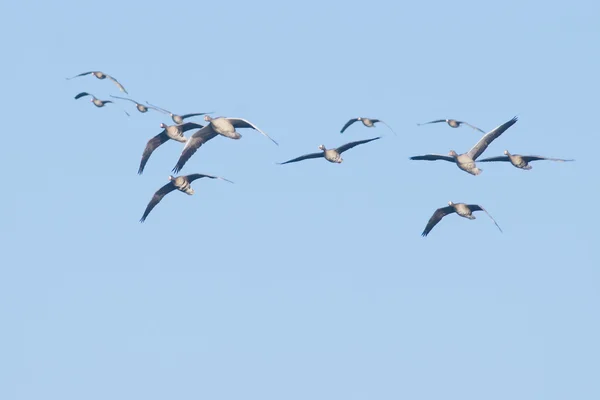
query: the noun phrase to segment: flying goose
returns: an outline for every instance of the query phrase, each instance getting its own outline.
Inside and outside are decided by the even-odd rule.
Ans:
[[[132,102],[136,105],[137,110],[142,113],[146,113],[149,109],[153,109],[157,111],[161,111],[151,106],[149,107],[144,105],[132,99],[118,96],[110,95],[111,97],[119,99],[126,100]]]
[[[354,123],[360,121],[362,122],[364,126],[369,127],[374,127],[376,122],[377,123],[381,123],[385,125],[396,135],[396,134],[390,126],[383,121],[382,121],[378,119],[373,119],[361,117],[357,117],[357,118],[350,119],[343,127],[340,132],[341,133],[342,133],[350,126]]]
[[[206,114],[203,119],[209,123],[204,129],[206,131],[211,130],[223,136],[233,139],[240,139],[242,135],[236,131],[236,128],[250,128],[257,131],[277,145],[279,144],[273,139],[257,127],[257,126],[246,120],[241,118],[221,117],[213,118]],[[200,135],[200,131],[196,133]]]
[[[278,146],[278,143],[257,127],[245,119],[237,118],[231,118],[221,117],[213,118],[205,114],[204,120],[210,123],[194,133],[187,142],[176,165],[172,171],[176,173],[182,169],[185,164],[191,157],[204,143],[220,134],[221,135],[233,139],[240,139],[242,135],[235,128],[251,128],[256,130],[268,138]]]
[[[510,154],[508,150],[504,150],[504,156],[492,157],[479,160],[479,162],[483,162],[508,161],[514,166],[521,169],[529,170],[533,167],[528,164],[532,161],[542,160],[546,160],[562,162],[576,161],[572,159],[563,159],[551,158],[539,156],[532,155],[526,156],[515,154]]]
[[[196,179],[205,178],[218,179],[233,183],[233,182],[227,179],[220,177],[204,174],[195,173],[189,175],[173,177],[171,174],[168,178],[170,182],[165,185],[155,192],[152,198],[148,204],[142,217],[139,221],[143,223],[152,210],[162,199],[166,195],[176,189],[189,195],[193,195],[194,191],[190,184]]]
[[[455,163],[461,170],[473,175],[479,175],[483,171],[476,166],[475,161],[487,148],[491,143],[510,127],[517,122],[518,118],[515,116],[510,120],[499,126],[483,136],[467,153],[458,154],[452,149],[447,155],[431,154],[410,157],[411,160],[426,160],[428,161],[443,160]]]
[[[74,97],[76,100],[83,97],[87,96],[91,96],[92,97],[91,101],[95,106],[100,107],[104,107],[105,104],[109,103],[113,103],[112,101],[108,100],[102,100],[98,99],[93,95],[89,93],[85,92],[81,92]]]
[[[188,130],[196,128],[203,128],[203,125],[191,122],[182,124],[168,126],[162,122],[160,126],[164,130],[148,141],[141,158],[140,166],[138,170],[138,174],[142,174],[145,166],[149,158],[155,149],[170,139],[183,143],[187,142],[187,138],[182,134]]]
[[[87,75],[92,74],[97,78],[101,80],[107,78],[114,82],[120,90],[121,91],[127,94],[129,93],[125,90],[125,89],[116,79],[109,75],[99,71],[88,71],[90,72],[85,72],[70,78],[65,78],[68,80]]]
[[[502,230],[494,219],[484,208],[479,205],[474,204],[456,203],[449,201],[447,207],[440,208],[435,211],[429,220],[422,234],[423,237],[426,237],[434,227],[434,226],[440,222],[442,218],[449,214],[456,213],[460,216],[471,220],[477,218],[472,213],[476,211],[484,211],[492,220],[502,233]]]
[[[306,159],[310,159],[324,157],[328,161],[332,163],[342,163],[343,161],[341,154],[345,151],[350,149],[358,145],[364,144],[382,138],[380,137],[376,137],[374,138],[352,142],[351,142],[334,149],[326,149],[324,145],[321,144],[318,148],[323,151],[320,152],[308,154],[292,159],[282,163],[277,163],[280,165],[301,161]]]
[[[146,103],[147,104],[158,111],[160,111],[171,116],[172,120],[177,124],[182,124],[184,121],[184,119],[189,118],[195,116],[199,116],[204,115],[210,113],[191,113],[182,115],[178,115],[157,106],[150,104],[147,100]]]
[[[483,133],[485,133],[485,131],[466,122],[452,119],[438,119],[440,120],[436,120],[424,123],[417,124],[418,126],[435,123],[446,122],[449,126],[453,128],[457,128],[461,125],[463,124],[468,126]]]

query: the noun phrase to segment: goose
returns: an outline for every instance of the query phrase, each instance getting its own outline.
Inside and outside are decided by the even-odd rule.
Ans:
[[[86,96],[90,96],[92,97],[91,101],[95,106],[100,107],[104,107],[105,104],[109,103],[113,103],[112,101],[108,100],[102,100],[98,99],[93,95],[89,93],[85,92],[81,92],[74,97],[76,100]]]
[[[242,135],[236,131],[236,128],[250,128],[256,130],[264,136],[271,140],[274,144],[278,145],[278,142],[277,142],[261,130],[255,125],[248,121],[242,118],[220,117],[213,118],[206,114],[203,119],[208,122],[207,126],[203,128],[206,131],[211,130],[221,135],[235,140],[240,139]],[[200,131],[196,133],[200,135]]]
[[[161,111],[151,106],[148,107],[132,99],[127,98],[118,96],[110,95],[111,97],[119,99],[126,100],[132,102],[136,105],[137,110],[142,113],[146,113],[149,109],[153,109],[157,111]]]
[[[203,178],[218,179],[233,183],[232,181],[221,177],[196,173],[188,175],[175,177],[171,175],[169,177],[169,182],[158,190],[157,190],[148,204],[143,215],[140,220],[142,224],[152,210],[162,199],[166,195],[174,190],[178,190],[192,196],[194,191],[190,184],[197,179]]]
[[[350,126],[354,123],[360,121],[362,122],[364,126],[369,127],[374,127],[376,122],[377,123],[381,123],[385,125],[396,135],[396,134],[390,126],[386,123],[385,122],[378,119],[374,119],[362,117],[358,117],[356,118],[350,119],[343,127],[340,132],[341,133],[342,133]]]
[[[308,159],[320,158],[323,157],[328,161],[332,163],[342,163],[343,160],[340,154],[358,145],[364,144],[382,138],[380,137],[376,137],[374,138],[351,142],[334,149],[328,149],[323,145],[317,146],[322,152],[308,154],[292,159],[282,163],[277,163],[280,165],[296,162]]]
[[[194,133],[186,143],[178,161],[172,172],[176,173],[182,169],[185,164],[200,147],[209,140],[219,135],[234,139],[240,139],[242,135],[235,128],[251,128],[256,130],[268,138],[277,145],[279,144],[253,124],[245,119],[221,117],[213,118],[205,114],[204,120],[210,123]]]
[[[65,78],[68,80],[87,75],[92,74],[97,78],[101,80],[107,78],[115,83],[119,89],[121,91],[127,94],[129,93],[125,90],[125,89],[122,84],[121,84],[113,77],[109,75],[99,71],[88,71],[90,72],[86,72],[82,73],[70,78]]]
[[[430,218],[421,236],[426,237],[434,227],[434,226],[440,222],[442,218],[449,214],[456,213],[460,216],[472,220],[477,218],[472,213],[476,211],[483,211],[489,216],[501,232],[503,231],[492,216],[482,207],[476,204],[454,203],[449,200],[448,206],[437,209]]]
[[[203,128],[203,125],[191,122],[182,124],[168,126],[162,122],[160,126],[164,130],[149,140],[143,152],[138,172],[141,175],[148,160],[155,149],[170,139],[183,143],[187,143],[187,138],[182,134],[188,130],[196,128]]]
[[[483,136],[467,153],[458,154],[452,149],[447,155],[431,154],[410,157],[411,160],[425,160],[429,161],[442,160],[455,163],[460,169],[472,175],[478,175],[483,171],[477,167],[475,161],[487,148],[488,146],[506,130],[517,122],[518,118],[515,116],[510,120],[499,126]]]
[[[167,110],[151,104],[147,101],[145,103],[152,107],[158,111],[162,112],[171,116],[172,120],[177,124],[182,124],[184,121],[184,119],[189,118],[195,116],[199,116],[212,113],[213,112],[207,113],[193,113],[181,115],[175,114]]]
[[[424,123],[417,124],[418,126],[435,123],[446,122],[449,126],[453,128],[457,128],[463,124],[468,126],[483,133],[485,133],[485,131],[466,122],[453,119],[438,119],[440,120],[436,120]]]
[[[516,154],[512,154],[507,150],[504,151],[504,156],[492,157],[479,160],[479,162],[494,162],[498,161],[501,162],[510,161],[511,164],[517,168],[525,170],[530,170],[533,168],[529,164],[530,161],[547,160],[561,162],[565,162],[576,161],[572,159],[563,159],[551,158],[539,156],[531,155],[525,156]]]

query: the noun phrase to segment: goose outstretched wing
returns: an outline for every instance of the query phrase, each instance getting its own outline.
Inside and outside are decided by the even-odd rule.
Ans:
[[[148,141],[143,153],[138,171],[138,174],[142,174],[144,169],[147,162],[154,150],[164,143],[170,139],[164,129],[163,131]]]
[[[358,119],[360,118],[355,118],[351,119],[347,122],[346,123],[341,130],[340,133],[342,133],[350,126],[354,123],[360,120]]]
[[[437,209],[430,218],[424,230],[421,235],[424,237],[426,237],[434,227],[434,226],[440,222],[442,218],[449,214],[456,212],[453,206],[447,206]]]
[[[499,156],[495,157],[491,157],[478,160],[478,162],[506,162],[510,161],[509,157],[507,156]]]
[[[348,143],[341,146],[336,149],[338,153],[342,153],[356,146],[363,144],[365,144],[372,141],[380,139],[382,137],[374,137],[376,138],[372,138]]]
[[[467,153],[467,154],[472,160],[476,160],[487,148],[490,144],[509,128],[517,122],[518,118],[515,116],[510,120],[495,128],[491,131],[483,136]]]
[[[528,162],[532,161],[545,160],[561,162],[565,162],[576,161],[573,159],[562,159],[545,157],[541,156],[530,155],[528,156],[521,156],[524,160]]]
[[[467,205],[469,209],[473,212],[476,211],[482,211],[486,213],[495,224],[502,233],[502,230],[495,220],[484,208],[479,205],[473,204],[469,204],[471,205]]]
[[[296,162],[308,159],[311,159],[324,157],[324,152],[319,152],[317,153],[312,153],[300,156],[282,163],[277,163],[280,165]]]
[[[143,215],[139,221],[143,223],[149,214],[152,210],[162,199],[165,195],[176,189],[173,182],[169,182],[162,187],[157,191],[155,193],[148,204],[145,210]]]
[[[190,183],[198,179],[203,178],[218,179],[233,183],[235,183],[225,178],[220,177],[211,175],[205,174],[194,173],[186,176],[188,180]]]
[[[175,173],[178,173],[192,156],[203,144],[212,139],[218,135],[211,127],[209,124],[193,134],[188,140],[185,145],[183,150],[175,166],[172,171]]]
[[[250,128],[255,130],[259,132],[263,135],[268,138],[274,143],[278,146],[278,143],[264,132],[257,127],[257,126],[246,120],[241,118],[227,118],[228,121],[236,128]]]
[[[424,155],[414,156],[410,157],[411,160],[424,160],[431,161],[442,160],[451,162],[455,162],[455,159],[452,157],[447,155],[435,154],[428,154]]]

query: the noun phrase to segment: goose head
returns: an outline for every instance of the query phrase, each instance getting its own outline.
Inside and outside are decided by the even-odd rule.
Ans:
[[[167,127],[168,126],[164,123],[161,123],[160,126],[161,128],[166,129]]]
[[[319,149],[323,151],[327,150],[326,149],[326,147],[322,144],[318,146],[318,150]]]
[[[171,181],[175,179],[175,177],[171,175],[169,175],[168,180]]]
[[[448,154],[449,156],[454,157],[456,158],[458,155],[454,150],[450,150]]]
[[[209,122],[210,121],[213,119],[210,115],[205,115],[204,118],[204,120]]]
[[[455,204],[451,201],[449,201],[448,204],[449,206],[453,206]]]
[[[504,150],[503,154],[509,156],[510,154],[508,150]]]

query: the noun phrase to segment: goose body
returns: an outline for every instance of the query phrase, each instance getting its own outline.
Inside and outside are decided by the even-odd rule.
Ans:
[[[348,143],[337,148],[331,149],[327,149],[323,144],[318,147],[322,152],[308,154],[295,158],[279,164],[280,165],[296,162],[308,159],[319,158],[324,158],[328,161],[332,163],[342,163],[343,161],[341,154],[346,151],[356,146],[380,139],[380,137],[377,137],[369,139],[363,140]]]
[[[460,121],[453,119],[438,119],[440,120],[429,121],[429,122],[417,124],[418,126],[429,124],[445,122],[451,127],[453,128],[457,128],[461,126],[461,125],[465,125],[470,127],[483,133],[486,133],[483,130],[464,121]]]
[[[450,214],[455,213],[464,218],[470,219],[472,220],[477,218],[472,213],[476,211],[484,211],[492,220],[501,232],[503,232],[492,216],[482,207],[476,204],[454,203],[449,200],[448,206],[437,209],[430,218],[424,230],[421,235],[424,237],[428,235],[433,228],[440,222],[443,217]]]
[[[104,105],[113,102],[109,100],[101,100],[97,98],[93,95],[89,93],[85,92],[81,92],[74,97],[76,100],[86,96],[91,96],[91,102],[97,107],[102,107],[106,106]]]
[[[395,134],[396,134],[390,126],[386,123],[385,122],[378,119],[374,119],[362,117],[356,117],[358,118],[353,118],[348,121],[343,127],[340,132],[340,133],[344,133],[345,130],[354,123],[359,121],[363,123],[363,125],[370,128],[375,126],[375,123],[381,123],[385,125]]]
[[[495,128],[483,136],[468,152],[462,154],[458,154],[452,149],[447,155],[435,154],[429,154],[410,157],[411,160],[420,160],[433,161],[442,160],[455,163],[460,169],[472,175],[478,175],[483,171],[477,167],[475,161],[487,148],[487,147],[505,131],[517,122],[518,118],[514,116],[514,118]]]
[[[196,174],[198,173],[188,175],[175,177],[170,175],[168,183],[156,191],[146,208],[144,213],[139,222],[144,222],[147,217],[154,207],[161,201],[164,196],[173,191],[176,190],[180,191],[189,195],[193,195],[194,191],[190,184],[195,180],[201,178],[220,179],[232,183],[234,183],[224,178],[205,174]]]
[[[576,161],[572,159],[563,159],[544,157],[540,156],[530,155],[525,156],[517,154],[512,154],[507,150],[504,151],[504,156],[492,157],[480,160],[480,162],[509,162],[517,168],[525,170],[531,170],[532,166],[528,164],[532,161],[545,160],[560,162]]]
[[[113,77],[100,71],[88,71],[90,72],[86,72],[82,73],[70,78],[65,78],[68,80],[83,76],[85,76],[91,74],[97,78],[101,80],[108,78],[110,80],[119,88],[119,90],[127,94],[129,93],[125,90],[125,89],[121,83],[120,83]]]

